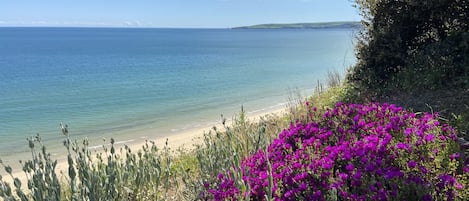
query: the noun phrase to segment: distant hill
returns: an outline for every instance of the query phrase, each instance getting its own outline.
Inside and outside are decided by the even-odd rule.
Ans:
[[[262,24],[249,26],[235,27],[232,29],[316,29],[337,28],[358,28],[362,26],[360,22],[323,22],[319,23],[302,23],[280,24]]]

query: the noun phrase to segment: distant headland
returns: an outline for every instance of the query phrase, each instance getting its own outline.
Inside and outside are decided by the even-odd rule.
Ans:
[[[354,21],[346,21],[344,22],[330,22],[308,23],[300,23],[278,24],[261,24],[249,26],[233,27],[233,29],[317,29],[338,28],[359,28],[362,26],[360,22]]]

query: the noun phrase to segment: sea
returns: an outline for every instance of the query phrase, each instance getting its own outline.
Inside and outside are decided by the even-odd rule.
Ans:
[[[248,115],[286,107],[293,94],[300,94],[304,97],[311,95],[318,82],[324,82],[328,72],[336,71],[342,74],[355,62],[354,45],[356,30],[351,29],[178,29],[142,28],[36,28],[28,27],[12,28],[0,28],[0,158],[15,158],[15,154],[28,153],[27,138],[39,134],[43,143],[62,148],[62,140],[66,138],[60,132],[60,123],[67,124],[71,136],[76,139],[88,138],[98,144],[104,139],[114,138],[117,142],[131,142],[138,139],[171,135],[188,129],[215,125],[223,116],[230,118],[239,113],[242,106]],[[152,130],[143,136],[138,130]]]

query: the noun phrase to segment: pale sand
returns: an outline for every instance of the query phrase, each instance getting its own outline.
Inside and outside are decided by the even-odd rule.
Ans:
[[[151,136],[147,139],[141,139],[140,141],[134,140],[135,141],[117,143],[115,146],[117,151],[126,144],[134,153],[142,148],[146,140],[150,141],[154,141],[156,146],[161,149],[165,146],[166,140],[168,141],[168,145],[173,151],[182,148],[188,150],[193,149],[195,145],[202,143],[203,134],[209,132],[214,126],[218,129],[224,128],[220,121],[217,124],[205,127],[188,129],[181,131],[162,137],[157,137],[151,138],[153,132],[155,131],[151,129],[136,131],[140,134],[144,134],[147,136]],[[254,122],[258,121],[262,117],[269,115],[275,115],[280,116],[286,113],[287,109],[284,107],[280,109],[276,109],[259,111],[254,113],[246,114],[248,121]],[[68,174],[68,166],[65,153],[61,156],[53,156],[53,158],[58,160],[56,171],[60,177]],[[26,176],[20,169],[16,169],[12,176],[19,178],[22,182],[23,189],[25,189],[26,180]],[[2,172],[3,179],[11,184],[12,184],[12,180],[10,176],[6,175]],[[231,125],[232,119],[226,118],[226,125]],[[95,153],[102,151],[101,147],[95,148]]]

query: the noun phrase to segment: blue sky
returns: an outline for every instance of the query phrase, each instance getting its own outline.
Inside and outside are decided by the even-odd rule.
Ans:
[[[81,26],[104,27],[170,27],[179,28],[183,27],[202,28],[225,28],[266,23],[288,23],[342,21],[359,21],[361,18],[350,0],[0,0],[0,26]]]

